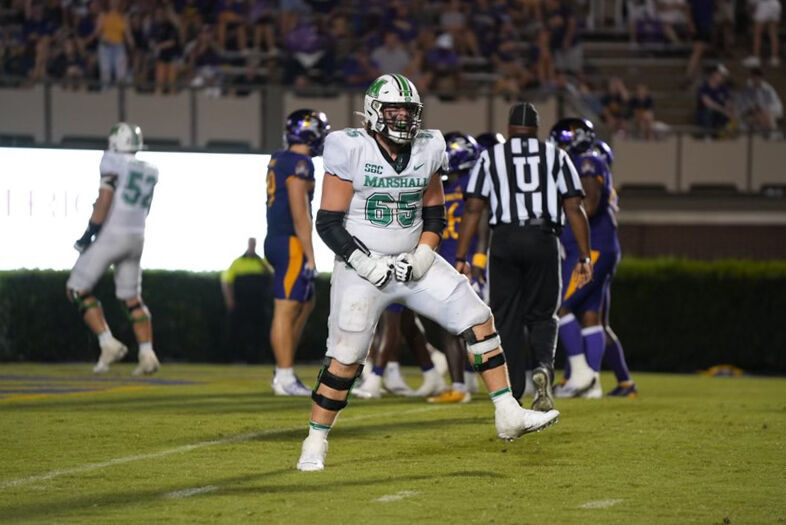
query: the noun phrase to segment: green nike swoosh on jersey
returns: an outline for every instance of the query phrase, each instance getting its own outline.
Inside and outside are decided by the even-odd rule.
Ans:
[[[416,171],[424,165],[424,163],[421,164],[416,166],[414,168],[415,172]]]

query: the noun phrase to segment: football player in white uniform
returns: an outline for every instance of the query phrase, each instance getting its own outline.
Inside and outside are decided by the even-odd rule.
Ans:
[[[323,470],[327,449],[327,435],[340,410],[346,406],[349,391],[361,371],[380,314],[389,305],[396,302],[432,319],[465,339],[471,360],[485,382],[495,406],[495,420],[498,437],[512,441],[526,433],[540,430],[557,421],[559,411],[539,412],[523,409],[512,396],[505,362],[491,312],[472,289],[468,280],[434,252],[445,224],[444,194],[439,174],[446,162],[445,140],[439,130],[420,130],[422,106],[416,87],[404,76],[385,74],[374,81],[364,96],[364,129],[347,129],[328,134],[323,155],[325,170],[321,206],[316,219],[316,231],[337,256],[332,276],[326,359],[312,394],[313,403],[308,437],[304,440],[297,468],[303,471]]]
[[[142,133],[138,126],[122,122],[114,126],[110,132],[108,150],[104,153],[100,165],[100,181],[99,195],[94,207],[87,230],[74,246],[80,254],[66,284],[68,298],[77,306],[87,325],[98,338],[102,354],[93,369],[95,373],[107,372],[110,364],[123,358],[127,351],[126,346],[114,338],[105,319],[100,302],[92,294],[92,289],[109,267],[113,265],[116,295],[125,308],[139,346],[139,364],[133,375],[153,374],[160,366],[152,345],[152,329],[149,310],[142,301],[140,261],[143,249],[145,225],[158,175],[157,167],[134,157],[143,145]]]

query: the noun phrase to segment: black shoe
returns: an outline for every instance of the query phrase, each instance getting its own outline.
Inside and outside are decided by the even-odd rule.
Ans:
[[[545,367],[538,367],[533,370],[532,380],[535,386],[535,391],[532,409],[537,411],[546,412],[554,408],[554,402],[550,375],[548,371]]]

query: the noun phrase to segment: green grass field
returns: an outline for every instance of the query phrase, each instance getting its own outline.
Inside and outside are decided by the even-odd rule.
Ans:
[[[152,382],[131,380],[132,364],[116,365],[107,377],[91,378],[89,365],[1,365],[0,380],[0,523],[159,523],[164,522],[326,524],[363,523],[533,524],[540,523],[786,523],[786,380],[779,378],[715,378],[637,373],[641,399],[560,400],[561,420],[556,426],[506,445],[495,437],[492,406],[484,394],[467,405],[430,405],[421,400],[390,397],[377,401],[353,400],[332,432],[325,472],[300,474],[294,468],[306,430],[310,400],[275,397],[270,392],[270,367],[166,365]],[[305,381],[315,378],[315,367],[298,369]],[[418,372],[407,369],[411,385],[418,385]],[[604,376],[605,387],[612,387],[612,377]]]

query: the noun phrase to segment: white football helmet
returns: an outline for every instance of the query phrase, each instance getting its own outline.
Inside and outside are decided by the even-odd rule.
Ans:
[[[411,142],[417,134],[421,126],[422,106],[418,92],[413,83],[401,74],[385,74],[376,79],[367,90],[364,99],[364,116],[371,130],[382,135],[399,144],[405,144]],[[387,107],[404,107],[408,111],[405,118],[396,117],[386,120],[383,114],[383,109]]]
[[[136,125],[123,122],[118,122],[111,130],[108,139],[108,150],[125,153],[135,153],[143,148],[143,136],[140,127]]]

